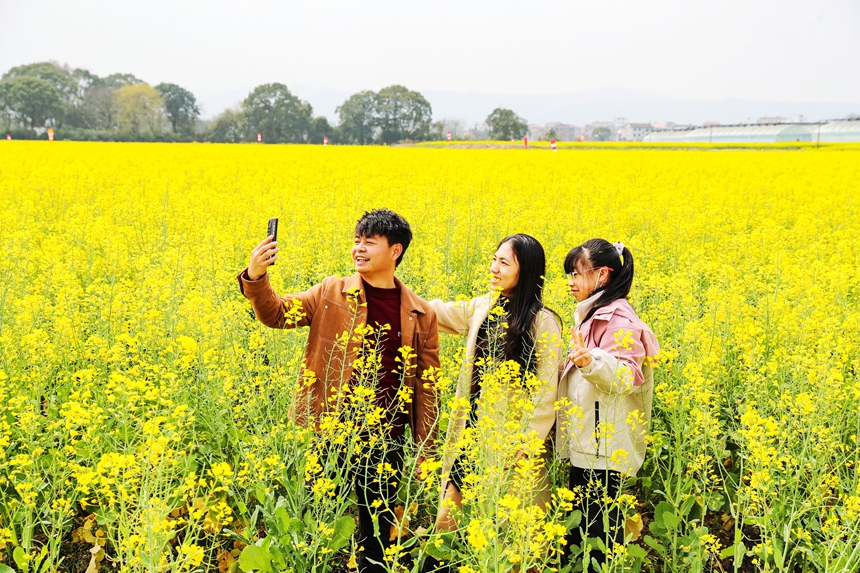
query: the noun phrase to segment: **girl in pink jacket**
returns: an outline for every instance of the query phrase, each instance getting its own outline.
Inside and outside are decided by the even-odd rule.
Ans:
[[[632,253],[620,243],[612,244],[602,239],[592,239],[569,251],[564,263],[570,289],[577,302],[572,341],[562,371],[558,392],[562,404],[557,421],[559,455],[570,462],[569,486],[578,496],[582,520],[568,534],[568,552],[585,547],[585,538],[600,538],[608,551],[624,539],[623,517],[610,500],[618,498],[622,477],[635,475],[644,461],[647,434],[650,422],[653,390],[653,367],[659,350],[655,335],[639,318],[626,298],[632,285],[634,270]],[[592,557],[602,563],[605,557],[602,552],[590,557],[586,552],[582,561],[587,570]]]

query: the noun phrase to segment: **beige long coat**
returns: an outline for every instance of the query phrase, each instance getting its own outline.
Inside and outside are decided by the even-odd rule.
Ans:
[[[534,410],[525,433],[535,432],[538,439],[545,440],[555,422],[556,417],[555,406],[559,372],[565,345],[562,340],[560,324],[552,313],[544,309],[536,318],[534,328],[535,339],[539,345],[546,344],[537,355],[536,375],[542,383],[532,394]],[[438,299],[428,302],[437,317],[438,329],[441,333],[467,335],[466,351],[459,375],[456,391],[457,399],[470,396],[478,333],[480,327],[489,314],[496,297],[491,293],[468,301],[446,302]],[[465,426],[467,416],[454,416],[448,428],[446,443],[451,444],[458,439]],[[543,476],[536,501],[544,504],[549,501],[549,482]],[[455,453],[449,452],[443,461],[442,476],[448,475],[456,458]]]

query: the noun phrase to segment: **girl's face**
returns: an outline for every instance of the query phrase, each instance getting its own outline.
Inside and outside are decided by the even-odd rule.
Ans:
[[[575,271],[568,274],[568,283],[570,290],[577,302],[582,302],[591,296],[596,289],[605,285],[608,278],[609,268],[603,267],[593,268],[589,266],[583,268],[575,267]],[[590,265],[590,263],[585,264]]]
[[[499,246],[493,257],[491,267],[492,278],[491,281],[491,288],[496,289],[500,289],[502,295],[509,296],[512,291],[517,285],[519,273],[519,264],[508,241]]]

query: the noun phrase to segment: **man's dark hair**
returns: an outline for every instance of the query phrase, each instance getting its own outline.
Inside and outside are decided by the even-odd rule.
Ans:
[[[409,224],[403,217],[388,209],[380,209],[364,213],[357,223],[354,234],[358,237],[367,238],[375,236],[381,236],[386,238],[390,247],[398,243],[402,245],[402,251],[396,262],[396,266],[399,265],[412,239],[412,233]]]

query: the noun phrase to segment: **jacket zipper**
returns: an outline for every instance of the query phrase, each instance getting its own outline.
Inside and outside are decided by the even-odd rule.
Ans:
[[[598,428],[599,430],[600,416],[600,402],[595,400],[595,415],[594,422],[595,426],[594,428],[594,432],[596,443],[596,449],[595,454],[600,457],[600,438]]]

